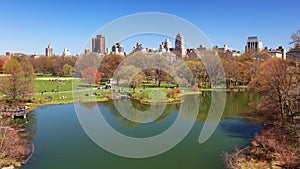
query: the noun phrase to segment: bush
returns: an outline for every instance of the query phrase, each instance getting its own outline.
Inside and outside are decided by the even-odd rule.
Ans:
[[[180,92],[182,91],[178,88],[171,90],[167,93],[167,97],[172,98],[174,98],[176,94],[182,93]]]

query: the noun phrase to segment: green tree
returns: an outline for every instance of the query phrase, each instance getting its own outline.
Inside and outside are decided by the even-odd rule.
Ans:
[[[2,78],[1,77],[1,82],[0,87],[1,93],[5,95],[8,100],[12,102],[16,102],[17,100],[17,98],[20,94],[22,90],[22,83],[23,76],[22,78],[23,72],[22,67],[18,60],[14,58],[13,58],[6,61],[3,67],[4,73],[8,75]]]
[[[66,63],[63,67],[63,74],[64,76],[71,75],[72,75],[73,71],[73,67],[71,65],[67,64]]]

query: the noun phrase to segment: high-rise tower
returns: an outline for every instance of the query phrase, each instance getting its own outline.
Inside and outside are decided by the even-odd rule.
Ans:
[[[92,39],[92,52],[103,53],[105,52],[105,37],[102,35],[97,35],[96,37]]]
[[[175,44],[175,51],[179,53],[181,56],[182,57],[186,55],[186,52],[184,44],[184,39],[183,35],[179,33],[179,34],[176,35]]]
[[[248,37],[247,43],[245,47],[245,52],[248,53],[252,53],[262,51],[263,46],[262,42],[260,42],[257,36],[250,36],[252,37]]]
[[[48,56],[53,56],[54,55],[54,51],[53,47],[50,46],[50,43],[46,49],[45,47],[45,55]]]

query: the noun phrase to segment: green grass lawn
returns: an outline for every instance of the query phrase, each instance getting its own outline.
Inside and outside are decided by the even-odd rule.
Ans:
[[[55,82],[54,80],[54,82],[46,80],[36,80],[37,86],[37,92],[45,91],[50,92],[58,90],[59,91],[71,91],[72,89],[72,80],[68,80],[60,82]]]
[[[61,104],[65,103],[82,102],[101,101],[109,100],[105,97],[108,96],[110,96],[110,90],[91,90],[89,91],[80,91],[75,93],[71,92],[61,93],[46,93],[45,95],[37,94],[34,96],[35,102],[40,102],[48,104]],[[51,100],[47,100],[47,97],[51,97],[53,99]],[[96,96],[92,96],[95,92],[98,95]],[[64,98],[61,97],[64,96]],[[88,97],[87,95],[88,93]]]
[[[39,93],[43,91],[50,92],[58,90],[58,92],[68,91],[72,91],[74,85],[74,90],[87,88],[91,87],[95,87],[100,86],[96,84],[91,86],[88,84],[84,83],[79,79],[65,80],[61,80],[61,82],[52,81],[46,80],[41,80],[37,79],[36,81],[37,87],[37,92]]]

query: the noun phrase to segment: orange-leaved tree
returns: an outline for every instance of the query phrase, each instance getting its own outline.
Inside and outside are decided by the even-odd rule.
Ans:
[[[82,73],[83,80],[87,83],[91,84],[90,85],[90,86],[95,83],[100,83],[102,77],[100,72],[96,70],[96,69],[92,67],[87,67],[89,68],[84,69]]]
[[[257,93],[261,94],[262,96],[258,102],[260,106],[259,110],[262,112],[273,113],[273,117],[275,120],[279,118],[282,123],[284,123],[286,119],[292,117],[291,103],[293,99],[293,95],[291,95],[292,91],[299,85],[299,82],[297,76],[300,76],[296,73],[297,68],[291,65],[288,61],[275,58],[266,61],[260,66],[259,71],[256,76],[251,82],[250,89],[252,89]]]
[[[5,62],[4,60],[0,59],[0,73],[2,70],[4,69],[2,69]]]

